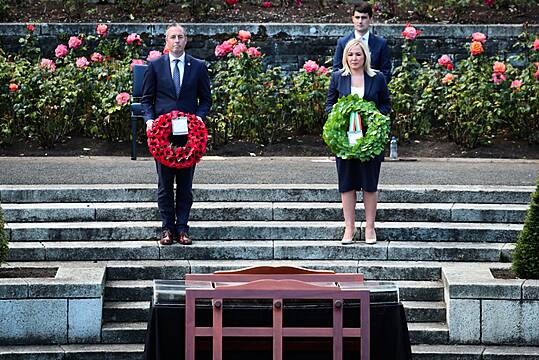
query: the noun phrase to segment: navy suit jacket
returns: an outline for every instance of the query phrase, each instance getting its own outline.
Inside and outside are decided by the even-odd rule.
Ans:
[[[143,108],[143,115],[145,121],[156,119],[159,116],[175,110],[193,114],[204,119],[209,111],[211,106],[211,98],[210,81],[207,68],[203,61],[186,54],[185,61],[184,72],[179,97],[176,97],[170,66],[169,55],[167,54],[149,62],[149,65],[146,70],[143,81],[143,93],[141,101]]]
[[[387,42],[383,37],[375,35],[372,31],[369,34],[369,38],[368,43],[371,56],[371,68],[381,71],[384,75],[386,79],[386,83],[389,83],[391,79],[391,71],[392,69],[390,59],[390,54]],[[337,45],[333,60],[333,67],[335,71],[342,68],[343,51],[347,43],[355,38],[355,33],[353,32],[343,37],[342,37],[337,41]]]
[[[373,101],[378,109],[383,114],[389,114],[391,109],[389,93],[385,78],[379,71],[374,77],[370,77],[367,73],[364,73],[364,87],[365,87],[363,99],[369,101]],[[325,109],[327,113],[331,112],[333,105],[338,102],[338,98],[345,96],[350,95],[351,91],[351,76],[342,76],[342,70],[333,73],[330,82]]]

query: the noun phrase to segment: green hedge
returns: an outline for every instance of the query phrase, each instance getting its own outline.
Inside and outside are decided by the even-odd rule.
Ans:
[[[520,233],[517,242],[513,255],[513,270],[520,278],[529,279],[539,279],[539,179],[538,179],[535,193],[533,194],[531,203],[527,213],[523,229]]]

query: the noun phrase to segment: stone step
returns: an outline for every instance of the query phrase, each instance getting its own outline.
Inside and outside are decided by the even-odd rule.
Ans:
[[[2,204],[6,222],[62,222],[103,221],[142,221],[161,220],[156,202],[135,202],[111,203],[42,203]],[[195,202],[192,207],[190,219],[194,221],[269,221],[273,220],[286,221],[339,221],[343,218],[341,203],[305,202],[288,203],[256,202]],[[377,210],[377,220],[407,222],[421,221],[436,222],[477,222],[500,223],[523,223],[528,206],[519,204],[475,204],[453,203],[380,203]],[[358,219],[364,218],[364,206],[359,202],[355,213]]]
[[[105,289],[105,301],[150,301],[153,293],[153,280],[115,280],[113,281],[107,281]],[[400,301],[443,301],[443,293],[444,289],[441,281],[394,281],[399,288]]]
[[[406,314],[406,318],[409,323],[418,322],[446,322],[446,306],[445,302],[441,301],[434,302],[416,301],[402,301]]]
[[[75,202],[151,202],[156,200],[156,185],[140,184],[100,184],[96,185],[0,185],[0,202],[5,203]],[[433,203],[449,202],[470,203],[526,204],[530,202],[530,197],[535,189],[531,186],[439,185],[381,185],[379,188],[380,202]],[[340,197],[335,184],[197,184],[193,186],[194,198],[198,201],[266,201],[289,202],[293,201],[314,202],[340,202]]]
[[[143,322],[148,321],[150,301],[109,301],[104,303],[103,310],[103,320],[106,322]],[[446,306],[444,302],[427,302],[405,301],[403,304],[408,322],[444,322],[446,319]]]
[[[274,260],[140,260],[135,262],[127,260],[123,261],[106,261],[108,280],[141,280],[164,279],[183,279],[185,274],[190,272],[197,273],[211,273],[221,270],[229,270],[261,265],[282,266],[301,266],[312,269],[331,270],[344,273],[362,273],[368,280],[429,280],[436,281],[441,279],[441,262],[407,261],[390,261],[386,260],[378,261],[364,260],[360,261],[352,260],[302,260],[300,264],[296,261]]]
[[[438,322],[408,322],[408,327],[410,338],[410,342],[413,344],[434,344],[436,345],[447,344],[449,340],[449,331],[446,323]]]
[[[102,331],[102,343],[125,343],[144,342],[147,326],[147,322],[112,322],[103,324]],[[434,322],[432,323],[408,323],[411,344],[448,344],[448,329],[446,324]]]
[[[63,345],[34,345],[12,346],[0,346],[0,360],[97,360],[142,360],[143,356],[144,346],[143,342],[129,344],[105,344]]]
[[[104,323],[102,327],[101,337],[103,343],[112,344],[137,343],[144,342],[147,328],[147,322],[112,322],[108,323]]]
[[[150,301],[115,301],[113,302],[104,302],[103,309],[103,322],[144,322],[148,321],[150,305]]]
[[[262,260],[385,260],[484,262],[496,262],[510,259],[510,253],[515,244],[491,243],[393,241],[379,241],[375,244],[368,245],[361,241],[344,246],[337,240],[237,240],[213,241],[197,240],[190,246],[182,246],[177,244],[170,246],[160,246],[157,241],[82,241],[10,242],[9,261],[79,261],[102,260]]]
[[[156,239],[160,231],[161,223],[157,221],[125,221],[123,222],[59,222],[37,223],[6,223],[5,228],[11,242],[30,241],[108,241],[149,240]],[[286,240],[341,239],[343,228],[343,221],[192,221],[190,233],[194,239],[218,240]],[[514,242],[522,228],[522,224],[454,223],[441,222],[376,222],[378,240],[448,241],[497,242]],[[358,223],[357,227],[363,232],[364,223]]]
[[[0,360],[108,360],[142,360],[144,346],[141,342],[137,344],[96,344],[74,345],[46,345],[0,346]],[[539,360],[539,347],[497,346],[471,345],[422,345],[412,345],[413,360]]]
[[[470,345],[423,345],[412,345],[413,360],[539,360],[539,347],[500,346]]]

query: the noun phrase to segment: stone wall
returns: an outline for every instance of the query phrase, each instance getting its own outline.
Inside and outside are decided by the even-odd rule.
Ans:
[[[215,61],[214,49],[217,44],[233,36],[241,29],[250,31],[253,35],[253,43],[265,53],[269,63],[281,65],[285,70],[295,70],[309,59],[325,62],[330,65],[337,39],[352,30],[351,24],[185,24],[190,40],[188,51],[195,56],[211,61]],[[468,55],[463,45],[468,43],[473,32],[481,32],[486,34],[488,38],[486,49],[488,55],[511,53],[512,46],[521,32],[525,29],[523,25],[430,25],[415,25],[424,32],[417,38],[417,52],[416,57],[420,60],[435,61],[441,54],[450,54],[459,59]],[[54,49],[60,40],[66,43],[68,37],[77,34],[95,34],[96,23],[90,24],[37,24],[36,31],[45,56],[52,57]],[[113,37],[124,37],[130,33],[141,33],[149,50],[155,49],[162,50],[166,24],[136,24],[118,23],[109,25],[109,34]],[[403,40],[401,35],[403,24],[385,25],[387,24],[374,25],[374,32],[385,37],[388,41],[392,55],[393,63],[398,65],[400,58],[400,51]],[[0,45],[6,50],[11,51],[19,48],[18,39],[26,34],[25,24],[0,24]],[[529,25],[528,32],[539,33],[539,25]]]

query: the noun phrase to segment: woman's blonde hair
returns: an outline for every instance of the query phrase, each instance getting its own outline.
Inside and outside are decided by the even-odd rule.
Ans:
[[[368,48],[364,42],[360,39],[353,39],[348,42],[345,47],[343,53],[342,61],[343,69],[342,76],[347,76],[351,74],[351,70],[348,64],[347,55],[352,48],[358,46],[361,48],[364,55],[364,70],[369,76],[373,77],[378,71],[371,68],[371,59],[370,52]]]

